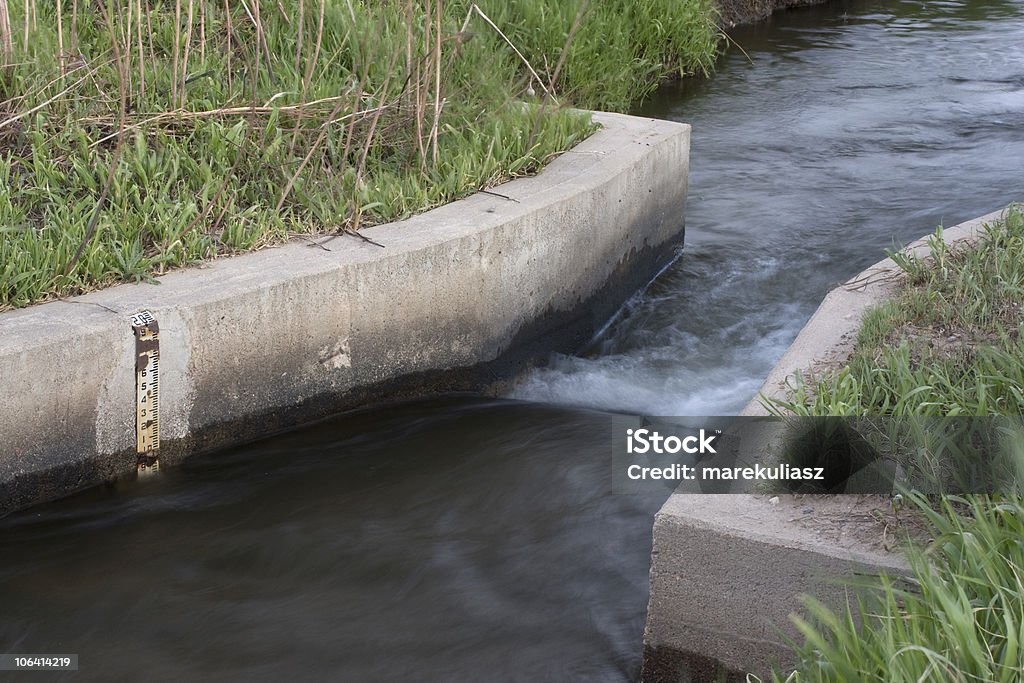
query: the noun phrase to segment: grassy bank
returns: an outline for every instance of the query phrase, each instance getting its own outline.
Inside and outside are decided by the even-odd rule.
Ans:
[[[928,521],[932,542],[909,552],[912,575],[908,581],[883,580],[867,586],[856,609],[836,612],[810,601],[810,620],[797,623],[806,640],[798,652],[802,662],[796,671],[775,675],[775,681],[968,681],[1007,682],[1024,680],[1024,498],[1019,489],[1020,437],[1012,443],[1018,476],[998,477],[1004,495],[931,498],[908,492],[909,501]],[[983,241],[968,247],[949,247],[937,236],[931,240],[929,257],[893,256],[907,276],[899,296],[867,313],[849,364],[808,384],[798,384],[790,401],[777,403],[776,408],[803,415],[1021,415],[1024,411],[1024,222],[1020,209],[1011,207],[1004,221],[988,226]],[[926,458],[930,455],[916,448],[915,457]]]
[[[933,541],[928,548],[912,551],[908,558],[913,572],[910,580],[883,579],[862,597],[857,610],[864,620],[857,620],[849,609],[839,614],[815,602],[809,602],[810,620],[796,622],[807,640],[799,651],[803,664],[794,672],[774,675],[775,683],[848,682],[911,683],[930,681],[969,683],[1014,683],[1024,680],[1024,506],[1020,497],[1012,500],[985,498],[943,500],[936,511],[926,499],[914,498],[913,503],[928,516]]]
[[[511,2],[366,2],[331,0],[131,0],[91,3],[0,0],[0,310],[127,280],[141,280],[188,263],[282,241],[293,235],[339,233],[401,218],[517,176],[532,173],[591,132],[590,121],[567,106],[624,109],[670,74],[708,71],[719,40],[709,0],[576,2],[518,0]]]
[[[984,241],[974,248],[951,248],[937,236],[930,239],[930,256],[922,259],[894,253],[893,257],[909,278],[898,297],[867,312],[854,351],[845,368],[825,375],[812,384],[797,383],[791,400],[777,405],[798,415],[1018,415],[1024,413],[1024,340],[1021,336],[1024,306],[1024,216],[1019,208],[1011,207],[1005,221],[988,226]]]

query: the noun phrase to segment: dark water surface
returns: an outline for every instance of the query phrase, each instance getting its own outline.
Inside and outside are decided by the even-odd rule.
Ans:
[[[513,396],[533,403],[455,397],[342,416],[306,430],[197,460],[148,483],[119,490],[101,489],[0,520],[0,652],[80,654],[81,670],[74,680],[189,680],[494,681],[629,681],[638,671],[647,589],[651,521],[662,497],[610,496],[608,417],[593,408],[684,415],[730,414],[743,407],[828,288],[882,257],[881,249],[998,208],[1024,195],[1024,2],[856,2],[786,13],[767,24],[729,32],[755,63],[734,48],[723,58],[715,78],[665,87],[642,111],[694,124],[685,254],[644,293],[636,297],[586,355],[554,358],[549,367],[524,377]]]
[[[651,517],[664,497],[609,496],[608,423],[604,414],[511,402],[453,398],[347,415],[298,432],[189,463],[158,478],[120,492],[99,490],[0,521],[0,642],[7,651],[79,653],[83,679],[128,681],[143,671],[157,680],[287,680],[290,675],[348,681],[626,680],[635,673],[646,598]]]

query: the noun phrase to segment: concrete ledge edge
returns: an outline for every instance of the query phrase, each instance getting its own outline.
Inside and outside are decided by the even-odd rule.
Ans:
[[[675,257],[682,238],[686,197],[690,127],[685,124],[594,112],[601,129],[553,161],[537,176],[513,180],[495,189],[503,196],[480,193],[399,222],[364,229],[364,234],[385,248],[340,236],[323,250],[299,241],[166,274],[155,284],[128,284],[0,315],[0,514],[135,471],[135,357],[129,315],[148,308],[161,325],[161,463],[172,464],[189,455],[248,441],[350,408],[445,391],[479,390],[553,351],[576,351],[626,298]]]
[[[787,383],[799,373],[810,377],[823,365],[841,362],[850,356],[864,315],[869,309],[892,298],[898,290],[901,271],[892,258],[885,258],[830,291],[779,361],[768,374],[757,396],[747,404],[740,414],[744,416],[769,415],[762,398],[781,399],[786,397]],[[983,236],[983,226],[1003,218],[1006,214],[1004,209],[943,229],[943,240],[950,245],[974,243]],[[933,233],[929,233],[906,246],[902,250],[922,257],[929,252],[928,241]]]

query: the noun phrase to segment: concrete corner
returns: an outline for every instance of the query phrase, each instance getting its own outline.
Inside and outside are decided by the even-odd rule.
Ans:
[[[745,673],[753,673],[765,680],[774,664],[784,668],[793,662],[787,639],[800,640],[788,616],[801,610],[800,596],[806,593],[834,607],[846,603],[848,589],[838,581],[859,574],[904,573],[907,565],[891,545],[899,535],[887,527],[893,522],[887,496],[760,496],[745,494],[673,494],[656,516],[642,682],[653,683],[688,681],[745,680]]]

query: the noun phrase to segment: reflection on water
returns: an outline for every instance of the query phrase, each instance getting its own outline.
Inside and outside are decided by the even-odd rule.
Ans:
[[[73,680],[282,680],[292,676],[343,681],[627,681],[637,674],[647,591],[651,520],[662,499],[610,495],[608,415],[546,404],[449,398],[345,416],[303,431],[194,461],[153,483],[121,491],[100,490],[0,520],[0,641],[4,652],[79,653],[82,670]],[[882,249],[1018,200],[1024,144],[1024,7],[1021,2],[855,2],[783,14],[767,25],[731,31],[755,63],[734,50],[724,57],[716,78],[665,87],[644,112],[694,123],[686,251],[581,357],[563,357],[523,380],[516,396],[548,402],[657,414],[730,414],[743,406],[828,288],[878,259]]]

